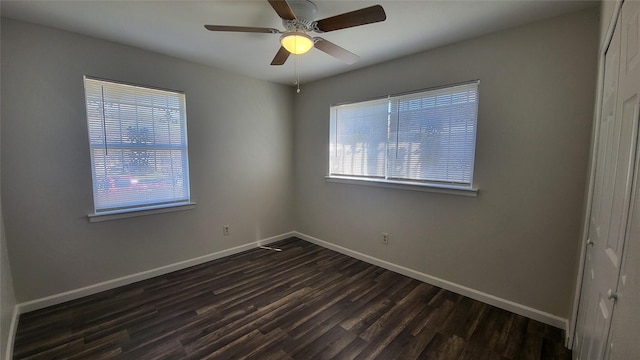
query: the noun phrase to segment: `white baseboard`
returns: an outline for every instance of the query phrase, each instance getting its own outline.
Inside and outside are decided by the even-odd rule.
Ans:
[[[115,288],[169,273],[235,254],[264,245],[289,238],[295,236],[295,232],[289,232],[243,245],[198,257],[130,275],[125,276],[81,288],[18,304],[18,314],[28,312],[63,303],[64,302],[99,293],[103,291],[110,290]]]
[[[172,272],[238,253],[292,237],[296,237],[326,248],[386,269],[485,303],[544,323],[567,331],[568,320],[558,316],[464,286],[423,273],[340,246],[319,239],[296,231],[293,231],[232,248],[138,273],[110,280],[96,284],[16,305],[9,339],[13,342],[19,314],[29,312],[112,289]],[[9,355],[13,346],[8,346],[7,355]]]
[[[392,271],[415,279],[473,299],[541,322],[567,331],[568,320],[564,318],[533,308],[480,291],[401,266],[337,245],[316,238],[296,231],[293,235],[304,240],[343,254]]]

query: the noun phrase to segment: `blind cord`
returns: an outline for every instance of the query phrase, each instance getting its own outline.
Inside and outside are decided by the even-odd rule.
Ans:
[[[106,130],[106,117],[105,102],[104,89],[104,85],[101,86],[102,107],[103,132],[103,136],[105,153],[108,157],[107,135]]]
[[[398,158],[399,145],[399,141],[400,127],[399,129],[400,121],[400,105],[399,107],[398,102],[397,100],[395,101],[396,105],[396,143],[395,147],[396,149],[395,153],[395,157]],[[391,104],[393,103],[390,95],[389,97],[389,101]]]

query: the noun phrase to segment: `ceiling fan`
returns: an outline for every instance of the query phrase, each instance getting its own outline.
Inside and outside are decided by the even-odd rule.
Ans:
[[[283,65],[291,54],[302,54],[314,47],[348,64],[354,64],[359,57],[351,52],[321,37],[312,37],[308,35],[309,32],[322,33],[378,22],[386,20],[386,15],[382,6],[376,5],[315,21],[315,16],[317,12],[317,6],[309,0],[267,0],[282,20],[284,31],[273,28],[217,25],[205,25],[206,30],[213,31],[261,33],[281,34],[281,46],[270,65]]]

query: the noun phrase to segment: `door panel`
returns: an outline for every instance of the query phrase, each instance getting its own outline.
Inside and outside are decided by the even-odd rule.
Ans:
[[[616,118],[620,117],[620,134],[618,138],[618,152],[616,162],[616,170],[614,174],[613,188],[611,192],[611,208],[608,214],[609,223],[607,224],[609,232],[606,237],[604,250],[607,256],[604,260],[608,261],[606,265],[611,266],[615,274],[614,276],[617,281],[617,276],[624,237],[628,216],[629,205],[634,164],[636,133],[636,122],[634,117],[637,99],[634,93],[631,97],[624,99],[621,105],[616,111]],[[620,99],[623,94],[619,93],[618,98]]]

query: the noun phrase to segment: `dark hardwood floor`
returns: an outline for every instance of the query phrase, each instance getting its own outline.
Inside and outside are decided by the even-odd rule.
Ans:
[[[275,244],[282,252],[257,249],[59,305],[20,315],[13,359],[381,359],[571,359],[571,352],[563,347],[563,335],[561,330],[386,270],[292,237]]]

